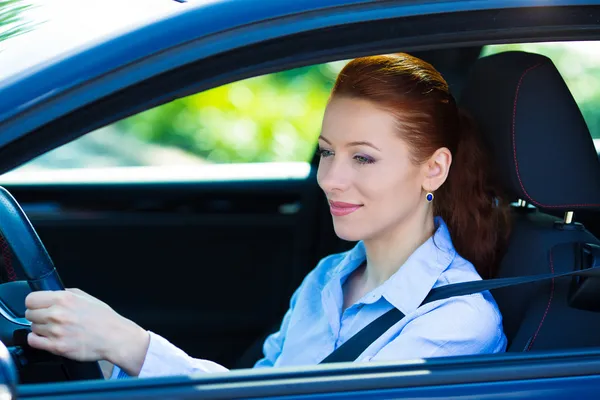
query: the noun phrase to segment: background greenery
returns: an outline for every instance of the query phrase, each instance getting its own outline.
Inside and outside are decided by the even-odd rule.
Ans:
[[[521,50],[545,55],[553,61],[569,88],[580,108],[593,137],[600,138],[600,42],[564,42],[560,43],[540,43],[485,46],[482,52],[482,56],[510,50]]]
[[[224,163],[241,162],[292,161],[308,161],[313,153],[324,109],[333,83],[344,62],[319,65],[258,77],[230,84],[173,102],[127,119],[117,124],[120,131],[135,135],[145,141],[162,145],[178,147],[213,162]],[[552,59],[563,76],[578,103],[594,137],[600,137],[600,48],[597,42],[574,42],[566,43],[518,44],[486,46],[482,52],[482,56],[510,50],[522,50],[544,54]]]
[[[306,161],[310,158],[314,150],[325,106],[336,76],[344,63],[324,64],[261,76],[233,83],[177,100],[119,122],[116,126],[121,130],[132,133],[145,141],[182,148],[210,161],[220,163],[282,161]]]
[[[31,28],[30,24],[23,21],[23,13],[32,7],[30,4],[26,3],[22,0],[0,0],[0,41],[6,40],[10,38],[29,31]]]

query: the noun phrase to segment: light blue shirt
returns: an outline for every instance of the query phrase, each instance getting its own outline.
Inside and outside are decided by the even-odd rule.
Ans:
[[[489,292],[438,300],[419,307],[432,288],[449,284],[481,279],[472,264],[456,253],[448,229],[440,217],[435,220],[437,228],[434,235],[418,248],[388,280],[343,311],[343,284],[353,271],[366,260],[365,246],[361,241],[350,251],[329,256],[321,260],[315,269],[309,273],[292,297],[289,309],[284,317],[279,331],[266,339],[263,349],[264,357],[256,363],[255,368],[292,366],[317,364],[365,326],[394,307],[406,315],[374,342],[358,357],[357,362],[400,360],[504,352],[507,342],[502,327],[502,318],[496,303]],[[228,369],[210,361],[192,358],[160,336],[150,332],[150,345],[139,377],[192,374],[199,372],[222,372]],[[126,376],[117,366],[113,372],[113,378]]]

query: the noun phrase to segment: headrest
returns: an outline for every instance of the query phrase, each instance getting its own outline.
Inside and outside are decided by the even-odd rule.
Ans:
[[[561,76],[550,59],[540,55],[516,51],[497,54],[479,59],[470,74],[461,95],[460,104],[476,121],[492,158],[492,166],[508,194],[541,208],[567,211],[600,207],[600,164],[589,130],[577,105]]]

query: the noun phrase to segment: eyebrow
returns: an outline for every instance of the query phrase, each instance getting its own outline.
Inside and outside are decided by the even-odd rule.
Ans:
[[[381,151],[380,149],[371,143],[367,141],[355,141],[346,144],[346,147],[358,146],[363,145],[371,147],[379,151]],[[317,138],[322,140],[331,145],[331,142],[327,139],[321,135]]]

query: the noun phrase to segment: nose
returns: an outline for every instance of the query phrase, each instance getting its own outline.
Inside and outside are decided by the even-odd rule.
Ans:
[[[336,160],[322,159],[318,166],[317,178],[318,184],[325,193],[338,192],[343,192],[347,190],[351,182],[351,174],[349,168],[348,169],[340,159]]]

